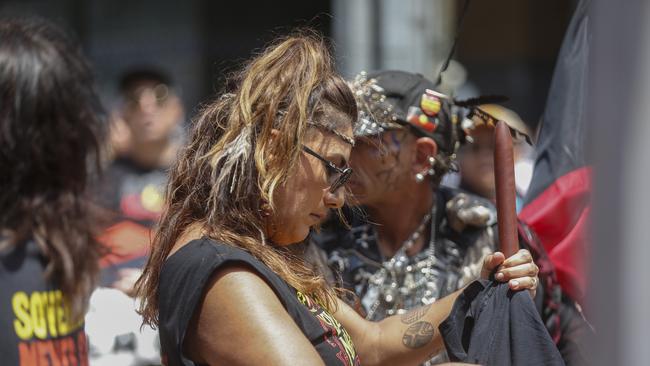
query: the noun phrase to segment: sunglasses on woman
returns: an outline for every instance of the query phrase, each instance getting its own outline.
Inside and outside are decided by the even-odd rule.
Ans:
[[[328,172],[328,182],[330,182],[329,192],[334,193],[346,183],[349,179],[353,171],[351,167],[341,168],[332,162],[326,159],[306,146],[303,145],[303,151],[315,157],[323,162]]]

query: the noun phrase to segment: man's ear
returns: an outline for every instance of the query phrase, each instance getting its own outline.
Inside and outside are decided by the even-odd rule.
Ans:
[[[420,137],[416,139],[416,154],[415,163],[413,166],[413,173],[415,174],[420,173],[427,170],[431,168],[431,165],[429,161],[430,156],[435,158],[437,154],[437,144],[432,138],[428,137]]]

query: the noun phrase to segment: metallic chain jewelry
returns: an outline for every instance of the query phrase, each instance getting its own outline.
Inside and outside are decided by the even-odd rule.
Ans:
[[[412,248],[415,243],[420,237],[425,228],[427,223],[431,218],[431,212],[428,212],[423,218],[420,224],[414,232],[410,236],[407,240],[404,241],[400,249],[405,252]]]
[[[446,270],[435,256],[436,203],[434,202],[431,211],[425,215],[417,229],[403,244],[393,257],[382,262],[380,269],[368,278],[368,295],[365,300],[372,300],[371,304],[366,304],[368,309],[367,319],[378,320],[388,315],[399,314],[417,306],[429,304],[439,297],[446,279]],[[428,248],[410,258],[406,255],[406,251],[413,247],[415,243],[422,235],[429,221],[431,230]]]

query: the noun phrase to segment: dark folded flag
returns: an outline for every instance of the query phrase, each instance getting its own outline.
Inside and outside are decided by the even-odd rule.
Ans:
[[[567,30],[558,58],[542,120],[541,130],[538,138],[537,153],[532,181],[519,217],[536,231],[556,268],[559,281],[563,289],[576,300],[580,301],[584,299],[586,284],[585,276],[588,251],[587,226],[590,208],[591,177],[589,164],[585,157],[586,104],[588,89],[588,66],[590,30],[588,8],[591,0],[582,0],[578,5]]]

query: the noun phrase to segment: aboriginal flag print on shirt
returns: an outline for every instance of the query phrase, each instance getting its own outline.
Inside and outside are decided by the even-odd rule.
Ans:
[[[44,267],[46,262],[35,243],[31,241],[24,244],[8,248],[0,253],[0,327],[2,334],[0,338],[0,364],[10,366],[81,366],[88,365],[87,345],[83,322],[73,322],[61,289],[44,280]]]

